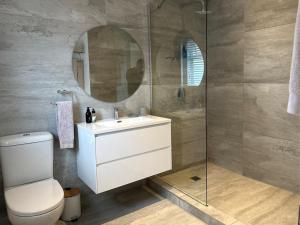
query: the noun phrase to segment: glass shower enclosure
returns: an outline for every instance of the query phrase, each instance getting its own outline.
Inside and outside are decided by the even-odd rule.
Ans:
[[[172,171],[165,174],[160,175],[160,179],[164,182],[206,205],[207,203],[207,161],[206,138],[206,60],[207,38],[207,14],[205,2],[202,0],[152,0],[150,8],[150,24],[151,46],[152,76],[152,114],[165,117],[172,119],[172,151],[173,167]]]

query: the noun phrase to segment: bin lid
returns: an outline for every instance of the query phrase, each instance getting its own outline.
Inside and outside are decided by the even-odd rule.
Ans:
[[[65,188],[64,191],[64,198],[68,198],[73,197],[79,194],[80,194],[80,189],[78,188]]]

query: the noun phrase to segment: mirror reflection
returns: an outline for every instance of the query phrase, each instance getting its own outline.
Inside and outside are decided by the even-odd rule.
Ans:
[[[79,86],[89,95],[99,100],[107,102],[119,102],[133,95],[142,83],[144,75],[144,60],[142,50],[136,41],[126,31],[114,26],[100,26],[92,29],[83,34],[80,39],[76,42],[72,57],[74,77],[78,82]]]

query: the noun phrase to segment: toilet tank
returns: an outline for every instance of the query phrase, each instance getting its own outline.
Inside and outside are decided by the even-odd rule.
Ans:
[[[20,134],[2,137],[0,139],[0,150],[1,164],[4,186],[6,188],[16,186],[50,178],[54,177],[53,176],[53,137],[51,133],[47,132],[37,132],[33,133]]]

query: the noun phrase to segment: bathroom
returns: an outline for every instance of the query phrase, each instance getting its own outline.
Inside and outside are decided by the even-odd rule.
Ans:
[[[105,0],[1,0],[0,5],[0,88],[0,137],[38,132],[49,132],[54,136],[53,177],[62,188],[72,187],[80,189],[81,216],[72,222],[60,220],[56,224],[92,225],[105,224],[176,224],[180,225],[199,224],[218,224],[295,225],[299,223],[300,189],[300,117],[287,112],[291,70],[294,49],[297,43],[294,39],[298,4],[296,0]],[[171,142],[169,147],[170,157],[156,157],[152,168],[148,159],[136,169],[145,174],[144,178],[103,190],[93,190],[89,184],[90,175],[84,176],[80,172],[80,128],[85,124],[87,107],[92,107],[96,113],[96,124],[105,121],[123,121],[116,127],[126,126],[126,121],[147,114],[161,118],[162,124],[168,124],[168,134],[159,138],[155,132],[143,139],[135,138],[132,143],[152,144],[151,140]],[[130,68],[138,67],[138,59],[143,58],[143,76],[132,92],[128,87],[117,89],[115,79],[107,80],[103,84],[115,84],[98,89],[105,97],[98,97],[83,87],[78,78],[76,59],[82,59],[82,43],[86,33],[97,28],[103,33],[96,35],[104,43],[114,39],[108,34],[115,35],[131,48]],[[63,149],[59,142],[57,115],[59,102],[72,102],[74,129],[74,146]],[[8,217],[2,168],[0,175],[0,225],[13,224]],[[198,58],[196,78],[188,80],[188,46],[192,46]],[[93,63],[102,71],[109,70],[109,75],[115,71],[113,67],[124,70],[114,63],[118,55],[101,52],[107,57],[105,63]],[[126,94],[117,98],[111,94],[113,89]],[[21,163],[18,158],[13,158],[13,164]],[[119,86],[126,78],[123,72],[122,81],[117,81]],[[122,135],[113,144],[118,145]],[[147,174],[155,167],[158,171]],[[113,177],[109,170],[105,175]],[[104,60],[103,55],[98,55],[100,60]],[[132,178],[130,173],[123,178]],[[35,222],[30,224],[47,225]]]

